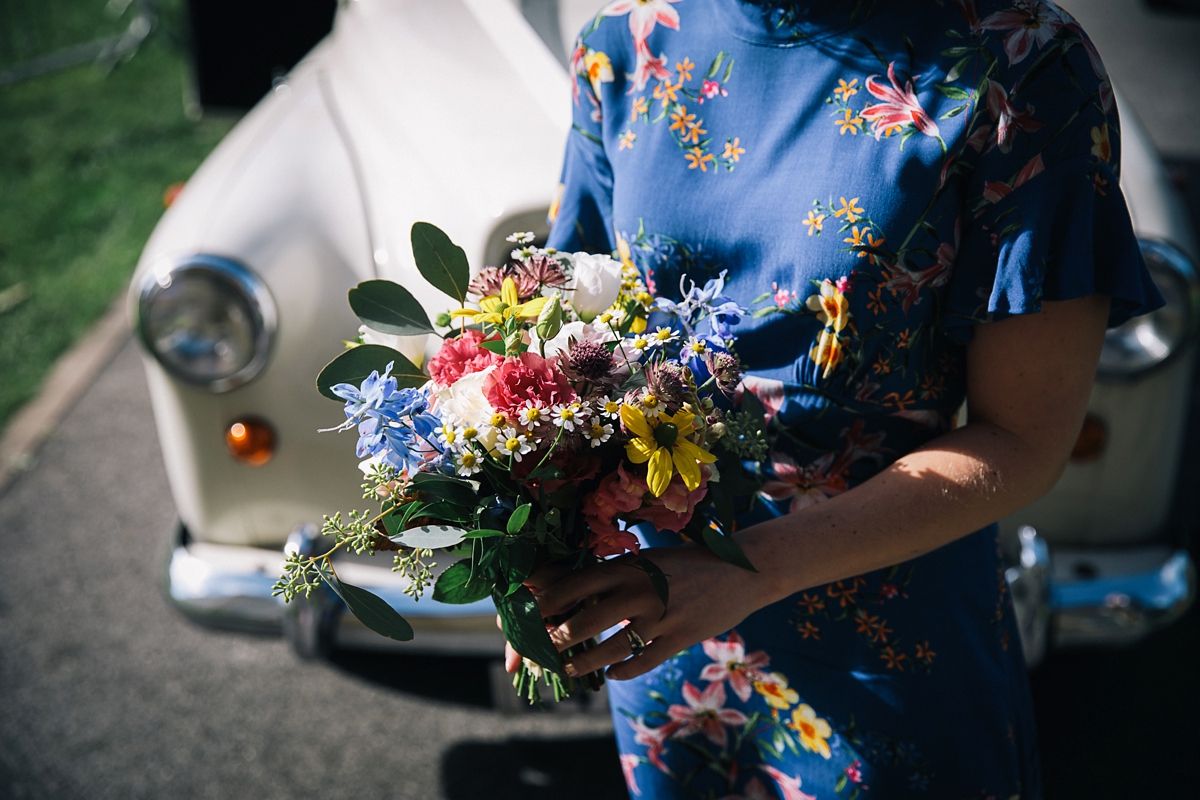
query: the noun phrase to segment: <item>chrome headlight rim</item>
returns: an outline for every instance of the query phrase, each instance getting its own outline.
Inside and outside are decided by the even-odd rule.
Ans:
[[[276,304],[265,283],[252,269],[234,258],[205,253],[159,258],[142,277],[139,285],[135,327],[143,347],[168,374],[186,384],[203,387],[214,393],[224,393],[250,382],[261,372],[268,362],[274,344],[278,321]],[[159,355],[148,327],[147,305],[182,275],[197,273],[231,283],[240,291],[253,315],[254,333],[251,359],[235,373],[215,379],[206,379],[186,372]]]
[[[1178,341],[1164,357],[1146,365],[1130,369],[1108,368],[1102,363],[1097,367],[1096,381],[1111,383],[1126,383],[1141,380],[1173,365],[1182,354],[1189,351],[1200,329],[1200,273],[1192,259],[1179,247],[1165,239],[1138,236],[1138,242],[1143,256],[1148,260],[1152,259],[1169,269],[1180,282],[1184,297],[1184,311],[1186,318],[1184,330]]]

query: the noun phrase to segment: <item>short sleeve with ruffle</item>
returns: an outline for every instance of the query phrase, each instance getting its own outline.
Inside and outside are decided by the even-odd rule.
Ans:
[[[1039,4],[1040,13],[1055,13],[1055,36],[1039,50],[1005,46],[979,85],[979,97],[986,97],[986,120],[971,135],[961,171],[967,176],[961,238],[953,276],[947,289],[942,329],[957,340],[970,340],[973,324],[1041,311],[1042,301],[1061,301],[1099,294],[1111,297],[1109,327],[1162,306],[1163,302],[1144,263],[1119,184],[1120,127],[1110,82],[1093,44],[1065,12]],[[1005,32],[1018,21],[1005,18],[1006,10],[976,22],[977,30]]]

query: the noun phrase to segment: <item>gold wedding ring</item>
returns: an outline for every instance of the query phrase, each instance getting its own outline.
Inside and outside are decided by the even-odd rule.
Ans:
[[[629,641],[631,650],[631,656],[635,657],[640,656],[645,652],[645,642],[637,632],[630,626],[625,626],[624,631]]]

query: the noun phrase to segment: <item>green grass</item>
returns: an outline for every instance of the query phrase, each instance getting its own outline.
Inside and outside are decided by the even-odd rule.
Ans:
[[[163,210],[162,197],[167,185],[186,180],[235,122],[231,117],[190,121],[184,115],[182,95],[187,62],[177,42],[179,2],[160,2],[160,26],[132,58],[106,74],[88,64],[0,89],[0,291],[23,283],[30,298],[0,315],[0,425],[35,392],[55,358],[87,330],[125,288],[143,246]],[[114,22],[103,14],[105,0],[39,0],[7,6],[4,25],[20,24],[8,17],[24,8],[55,7],[57,24],[86,40],[89,22],[96,34],[110,33]]]

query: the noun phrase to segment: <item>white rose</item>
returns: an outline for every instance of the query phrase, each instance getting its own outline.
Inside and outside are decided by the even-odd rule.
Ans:
[[[489,449],[493,449],[498,433],[488,425],[494,411],[483,392],[483,383],[495,368],[495,364],[482,370],[462,377],[450,387],[437,387],[435,394],[436,402],[435,409],[444,420],[466,427],[475,427],[480,433],[480,441]]]
[[[386,346],[401,353],[415,365],[420,366],[424,359],[424,349],[428,335],[408,336],[402,336],[384,333],[370,328],[365,325],[360,325],[358,332],[363,343]]]
[[[573,278],[572,285],[566,292],[567,298],[580,318],[589,323],[594,317],[608,308],[616,301],[621,285],[621,263],[606,255],[596,255],[584,253],[577,253],[572,256],[573,266]]]

